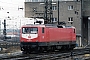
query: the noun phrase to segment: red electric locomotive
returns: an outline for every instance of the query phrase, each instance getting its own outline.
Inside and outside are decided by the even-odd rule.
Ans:
[[[21,46],[21,51],[26,52],[31,52],[35,50],[37,51],[40,50],[40,51],[43,50],[47,50],[52,49],[52,50],[64,48],[73,49],[75,47],[76,43],[76,34],[75,29],[76,28],[72,27],[59,26],[47,24],[45,25],[25,25],[21,27],[21,31],[20,40],[21,44],[20,48]]]

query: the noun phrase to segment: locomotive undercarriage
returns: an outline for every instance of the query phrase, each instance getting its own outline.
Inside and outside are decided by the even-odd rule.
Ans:
[[[36,43],[36,42],[32,44],[32,43],[21,43],[21,51],[23,51],[24,53],[31,53],[31,52],[35,52],[36,53],[47,51],[48,52],[48,51],[55,51],[55,50],[67,50],[67,49],[70,50],[73,49],[75,47],[75,44],[66,44],[66,45],[44,45],[44,42],[43,45],[40,45],[40,43]],[[41,44],[42,44],[42,43]]]

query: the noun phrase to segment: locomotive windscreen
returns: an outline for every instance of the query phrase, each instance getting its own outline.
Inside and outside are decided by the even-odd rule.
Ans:
[[[34,27],[23,27],[22,30],[23,35],[24,34],[29,34],[27,33],[32,34],[37,34],[38,32],[38,28]]]

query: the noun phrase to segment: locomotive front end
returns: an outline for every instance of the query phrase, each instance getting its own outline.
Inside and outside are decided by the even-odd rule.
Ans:
[[[38,39],[39,41],[38,32],[38,27],[32,27],[28,26],[30,27],[22,27],[21,32],[20,40],[21,44],[21,51],[27,51],[28,49],[28,51],[32,50],[32,49],[37,47],[38,45]]]
[[[36,42],[36,40],[38,37],[38,28],[36,27],[24,27],[22,28],[21,37],[21,42]]]

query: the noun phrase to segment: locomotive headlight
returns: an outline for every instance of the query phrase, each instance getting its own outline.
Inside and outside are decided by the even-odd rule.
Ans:
[[[35,41],[38,42],[38,40]]]

